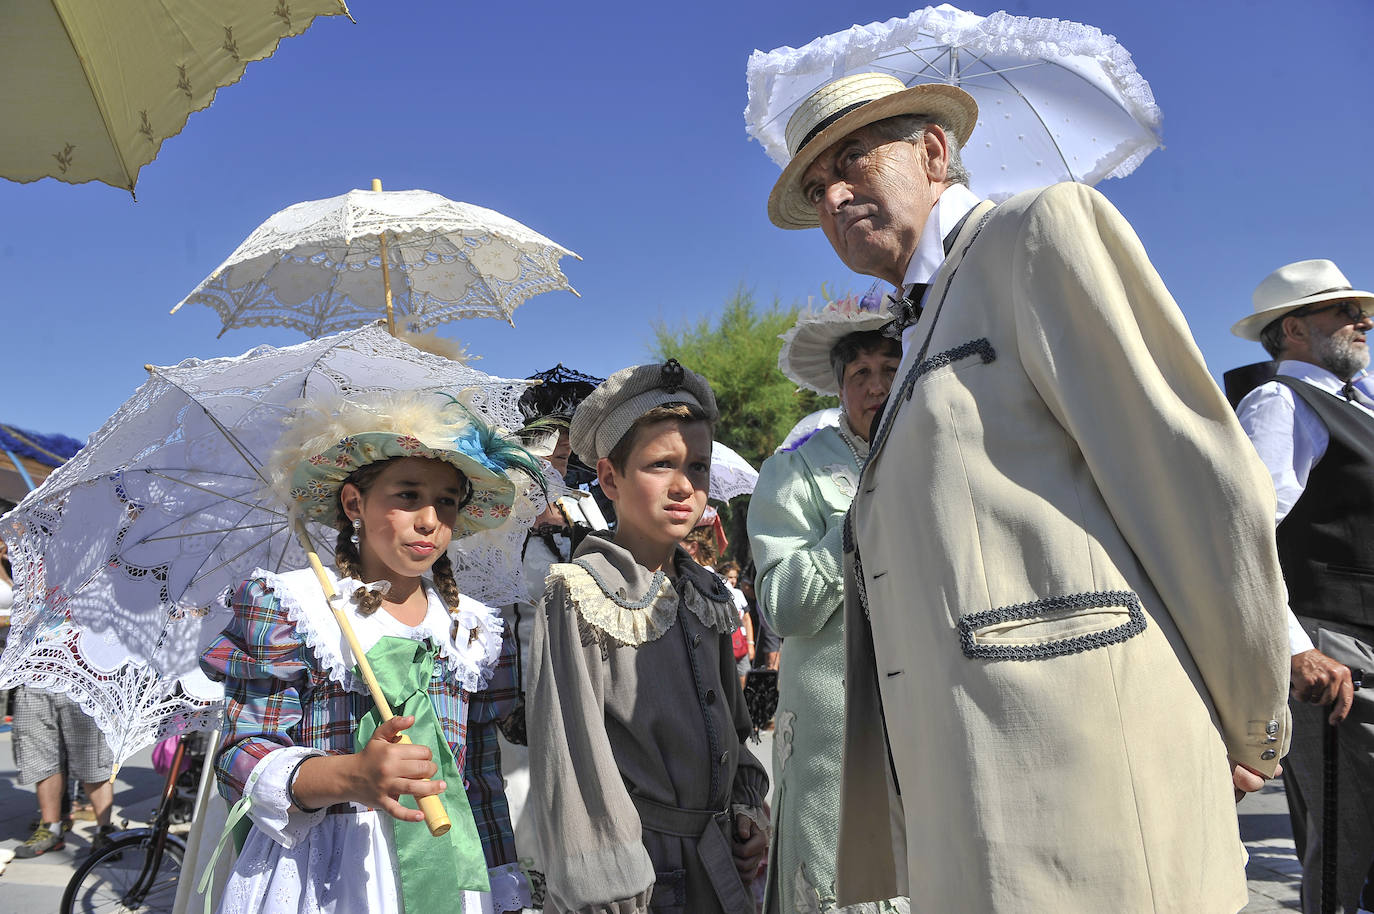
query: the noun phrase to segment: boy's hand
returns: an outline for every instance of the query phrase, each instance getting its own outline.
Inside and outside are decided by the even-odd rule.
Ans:
[[[736,814],[736,836],[733,842],[733,852],[737,869],[746,884],[752,881],[767,854],[768,842],[766,834],[748,817],[742,814]]]
[[[441,794],[446,788],[445,782],[428,780],[439,771],[427,746],[396,743],[402,731],[415,723],[412,716],[393,718],[379,726],[361,752],[355,755],[354,799],[370,807],[382,809],[398,820],[418,822],[424,819],[423,812],[402,806],[397,800],[403,793],[418,797]]]

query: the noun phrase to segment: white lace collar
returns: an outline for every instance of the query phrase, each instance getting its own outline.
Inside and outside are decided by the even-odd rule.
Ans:
[[[551,565],[548,582],[563,581],[569,598],[583,621],[621,644],[634,648],[662,637],[676,622],[679,598],[704,626],[724,634],[738,628],[739,618],[730,595],[722,580],[695,564],[679,546],[674,557],[683,584],[676,588],[666,575],[651,574],[636,562],[628,551],[601,537],[588,537],[572,562]]]
[[[368,616],[361,615],[351,597],[364,584],[352,578],[340,579],[327,568],[363,650],[368,651],[384,635],[432,641],[451,674],[465,691],[474,692],[484,689],[500,654],[504,623],[498,611],[463,595],[455,613],[451,614],[431,581],[421,580],[427,599],[427,614],[418,626],[407,626],[382,608]],[[252,577],[264,579],[330,678],[351,691],[366,693],[366,686],[352,672],[355,661],[311,568],[280,574],[257,569]],[[457,642],[452,635],[455,617],[459,626]]]

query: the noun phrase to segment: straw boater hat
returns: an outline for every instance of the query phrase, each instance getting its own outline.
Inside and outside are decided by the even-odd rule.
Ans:
[[[454,537],[501,526],[510,515],[516,487],[509,475],[517,470],[541,479],[536,463],[524,449],[504,439],[457,398],[433,391],[412,393],[362,394],[298,406],[268,463],[271,479],[295,514],[332,526],[338,522],[338,493],[349,475],[364,465],[397,457],[422,457],[448,462],[463,473],[473,490],[462,506],[454,531]]]
[[[800,386],[823,395],[839,395],[839,386],[830,359],[831,350],[843,337],[856,332],[877,330],[893,320],[893,316],[886,308],[885,299],[874,291],[860,299],[851,296],[832,302],[818,312],[803,312],[794,326],[780,335],[783,345],[778,358],[779,367],[783,374]]]
[[[823,86],[806,98],[790,117],[785,132],[786,144],[791,157],[770,194],[768,205],[769,217],[774,224],[785,229],[811,228],[819,225],[814,208],[803,197],[800,186],[802,176],[817,156],[848,134],[879,120],[900,115],[920,115],[941,124],[953,133],[952,142],[962,149],[976,123],[978,108],[973,97],[959,87],[942,84],[924,84],[909,88],[897,77],[878,73],[863,73],[837,79]]]
[[[1254,313],[1237,322],[1231,329],[1233,334],[1247,340],[1258,341],[1263,330],[1269,323],[1296,309],[1329,301],[1351,300],[1358,301],[1365,315],[1374,314],[1374,294],[1364,291],[1354,290],[1346,277],[1332,261],[1321,259],[1312,259],[1285,265],[1267,276],[1253,292]]]

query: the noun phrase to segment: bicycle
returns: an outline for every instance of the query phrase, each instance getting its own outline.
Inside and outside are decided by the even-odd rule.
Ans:
[[[106,846],[94,852],[80,865],[67,885],[61,903],[60,914],[105,914],[109,912],[140,912],[144,914],[170,914],[177,894],[186,847],[184,839],[168,832],[178,805],[177,784],[181,766],[187,752],[187,739],[183,738],[177,746],[154,820],[148,826],[115,832]]]

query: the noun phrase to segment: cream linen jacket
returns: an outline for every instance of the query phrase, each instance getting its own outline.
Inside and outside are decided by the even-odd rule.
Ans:
[[[1064,184],[1015,196],[982,221],[990,203],[973,211],[932,286],[912,345],[927,347],[894,388],[849,517],[846,547],[846,737],[838,880],[841,904],[907,894],[888,824],[891,805],[901,802],[914,912],[1235,912],[1246,904],[1246,884],[1227,756],[1271,775],[1287,744],[1288,657],[1283,589],[1274,540],[1272,483],[1206,368],[1182,316],[1128,224],[1103,196],[1083,185]]]

